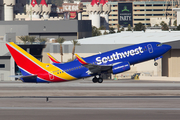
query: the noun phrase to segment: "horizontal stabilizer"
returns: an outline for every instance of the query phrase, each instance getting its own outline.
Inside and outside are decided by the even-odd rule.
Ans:
[[[8,77],[20,78],[24,75],[11,75]]]
[[[37,77],[37,75],[30,75],[28,76],[23,76],[19,78],[28,78]]]
[[[26,76],[20,75],[13,75],[9,76],[12,77],[20,79],[24,82],[26,82],[37,83],[37,75],[30,75]]]
[[[53,63],[61,63],[53,57],[53,56],[48,53],[47,54],[48,56]]]
[[[21,80],[24,82],[37,83],[37,75],[31,75],[27,76],[23,76],[22,75]]]
[[[88,63],[84,61],[81,57],[76,54],[75,55],[76,57],[81,64],[85,65],[89,64]]]

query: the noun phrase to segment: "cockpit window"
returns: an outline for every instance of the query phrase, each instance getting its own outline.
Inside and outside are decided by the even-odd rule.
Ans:
[[[159,43],[161,44],[157,44],[158,47],[163,45],[163,43]]]

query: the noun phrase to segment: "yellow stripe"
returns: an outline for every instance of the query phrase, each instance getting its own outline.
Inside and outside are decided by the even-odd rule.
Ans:
[[[48,53],[47,54],[50,58],[51,56],[51,60],[52,58],[53,60],[58,62],[55,58]]]
[[[41,62],[37,59],[28,53],[20,47],[15,44],[16,43],[11,42],[8,44],[10,44],[15,48],[20,51],[20,52],[26,56],[32,61],[38,65],[45,70],[55,75],[56,76],[66,80],[71,80],[78,79],[74,77],[69,75],[70,74],[68,74],[64,72],[62,73],[62,70],[59,68],[49,63],[43,63]],[[54,71],[58,71],[61,72],[61,74],[56,74],[58,73]]]
[[[77,58],[78,57],[82,62],[86,63],[88,63],[84,61],[79,55],[75,54]]]

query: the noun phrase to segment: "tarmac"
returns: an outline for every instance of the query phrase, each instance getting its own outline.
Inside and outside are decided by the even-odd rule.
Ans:
[[[103,83],[93,83],[90,79],[86,79],[84,80],[80,80],[67,82],[57,83],[27,83],[23,83],[19,81],[13,82],[0,82],[0,97],[7,96],[179,96],[180,94],[180,81],[169,81],[139,80],[124,79],[118,80],[106,80],[105,79]]]
[[[180,81],[141,80],[122,79],[120,80],[106,80],[102,83],[94,83],[89,79],[80,80],[60,83],[39,84],[33,83],[23,83],[19,81],[11,82],[0,82],[0,120],[11,120],[9,119],[18,120],[37,120],[41,119],[46,120],[52,119],[57,120],[57,119],[66,120],[79,120],[83,119],[90,120],[94,119],[97,120],[120,120],[118,119],[127,120],[180,120]]]

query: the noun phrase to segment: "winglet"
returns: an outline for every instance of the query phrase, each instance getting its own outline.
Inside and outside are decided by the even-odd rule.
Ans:
[[[88,63],[84,61],[81,57],[76,54],[75,55],[76,57],[81,64],[85,65],[89,64]]]
[[[48,53],[47,54],[48,56],[53,63],[61,63],[57,60],[52,56]]]

